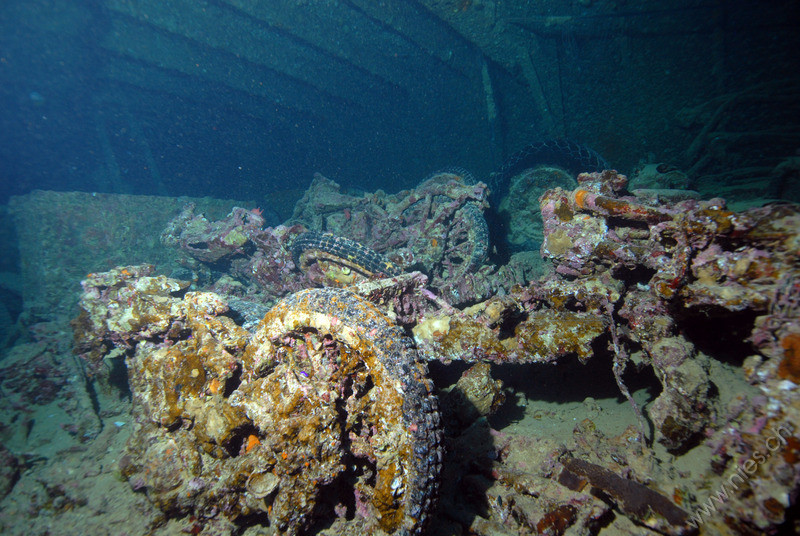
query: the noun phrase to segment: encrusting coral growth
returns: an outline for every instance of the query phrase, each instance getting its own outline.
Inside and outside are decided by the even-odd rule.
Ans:
[[[283,531],[294,532],[327,518],[368,532],[378,527],[388,533],[417,533],[424,526],[435,496],[442,457],[438,406],[424,362],[420,361],[410,340],[376,306],[347,290],[325,289],[298,292],[276,304],[251,335],[225,315],[229,307],[214,293],[190,292],[178,298],[183,285],[173,280],[145,275],[149,268],[137,266],[99,275],[84,283],[83,318],[98,329],[81,331],[79,346],[90,350],[86,358],[97,359],[90,351],[113,341],[131,348],[126,358],[137,426],[120,463],[122,474],[170,516],[188,513],[207,518],[222,514],[231,519],[260,514]]]
[[[527,282],[524,268],[487,266],[479,217],[486,187],[450,174],[434,175],[413,192],[350,197],[320,175],[295,212],[307,222],[260,230],[257,218],[239,210],[213,225],[187,211],[163,235],[194,258],[196,271],[226,265],[236,281],[219,277],[212,286],[220,293],[188,291],[189,283],[154,275],[148,266],[130,266],[87,277],[76,330],[76,348],[94,369],[111,350],[125,354],[138,424],[121,467],[125,476],[169,515],[191,513],[201,519],[260,517],[284,532],[300,531],[329,522],[335,531],[380,530],[389,533],[420,533],[429,521],[440,482],[445,511],[476,534],[523,526],[544,533],[597,530],[614,506],[641,527],[671,534],[690,534],[702,500],[681,490],[662,489],[669,479],[646,464],[652,439],[677,456],[701,443],[711,448],[716,458],[696,482],[728,478],[743,468],[749,476],[728,502],[715,506],[724,516],[704,521],[727,533],[742,526],[766,531],[778,525],[800,484],[795,424],[800,416],[797,382],[800,305],[798,266],[800,211],[794,205],[771,205],[734,214],[723,201],[626,196],[624,175],[607,171],[579,175],[574,190],[550,189],[540,197],[543,226],[542,256],[553,263],[550,275]],[[609,370],[640,423],[609,439],[587,417],[576,426],[574,440],[563,446],[549,440],[506,436],[490,429],[485,419],[508,397],[486,365],[584,363],[608,356]],[[727,320],[750,334],[743,375],[764,394],[759,398],[719,405],[711,373],[715,360],[697,346],[710,344],[690,324]],[[425,360],[478,362],[443,398],[443,414],[452,435],[451,467],[443,466],[443,426]],[[624,383],[626,368],[650,369],[662,388],[652,403],[641,409]],[[466,519],[455,490],[461,471],[465,488],[495,497],[484,518]],[[605,502],[557,477],[569,471],[611,497]],[[381,235],[381,222],[403,217],[416,231]],[[783,455],[760,452],[777,429]],[[277,303],[263,315],[263,299]],[[443,251],[436,236],[449,236]],[[443,252],[457,250],[459,263]],[[515,459],[524,450],[531,459]]]

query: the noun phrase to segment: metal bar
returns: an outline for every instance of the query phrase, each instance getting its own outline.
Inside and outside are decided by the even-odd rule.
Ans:
[[[271,100],[286,108],[311,112],[322,110],[333,110],[356,106],[354,102],[327,95],[311,86],[260,65],[252,64],[228,53],[201,46],[188,39],[124,17],[113,17],[110,23],[110,30],[101,42],[102,47],[123,56],[133,58],[162,69],[176,71],[183,74]]]
[[[155,0],[109,0],[108,7],[113,11],[138,20],[142,24],[151,26],[197,43],[198,47],[194,52],[202,56],[211,55],[211,49],[231,56],[230,64],[246,62],[264,67],[316,88],[321,92],[349,102],[350,105],[358,106],[357,96],[372,90],[379,82],[337,64],[318,50],[286,35],[261,22],[240,14],[225,3],[218,5],[211,2],[197,2],[193,0],[171,0],[167,2]],[[162,49],[161,56],[167,56],[173,53],[170,49]]]

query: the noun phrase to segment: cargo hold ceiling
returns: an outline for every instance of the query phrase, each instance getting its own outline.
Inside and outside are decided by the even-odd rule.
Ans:
[[[480,49],[419,3],[403,0],[300,1],[296,0],[110,0],[103,3],[106,20],[98,42],[106,56],[98,75],[120,88],[123,102],[130,87],[155,95],[171,95],[206,110],[210,104],[264,121],[267,128],[301,131],[294,143],[322,156],[305,167],[321,168],[320,161],[349,162],[354,170],[345,170],[348,164],[340,164],[330,173],[375,175],[379,165],[395,164],[395,173],[418,178],[433,167],[454,163],[469,166],[481,175],[496,165],[502,141],[497,135],[493,97],[486,60]],[[475,149],[488,148],[482,155]]]
[[[189,92],[199,91],[197,87],[187,88],[184,80],[188,77],[267,100],[281,108],[313,115],[362,113],[375,102],[400,105],[408,102],[423,103],[432,89],[425,83],[433,79],[447,87],[473,90],[480,73],[476,53],[443,24],[412,3],[399,1],[381,2],[354,0],[347,2],[317,2],[234,0],[205,1],[185,0],[111,0],[104,5],[110,12],[110,27],[101,45],[120,59],[107,64],[105,73],[108,78],[150,89]]]

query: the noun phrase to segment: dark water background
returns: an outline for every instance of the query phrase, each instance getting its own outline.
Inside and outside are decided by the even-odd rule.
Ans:
[[[483,12],[495,8],[498,21],[515,30],[501,33],[494,48],[538,50],[533,60],[550,106],[560,109],[557,129],[546,127],[518,67],[488,59],[498,113],[491,125],[487,120],[479,70],[485,57],[477,47],[415,2],[388,2],[412,7],[379,21],[381,13],[368,13],[356,2],[276,2],[271,19],[257,17],[222,0],[196,4],[222,14],[205,19],[186,9],[183,2],[97,2],[73,0],[3,0],[0,13],[0,201],[37,189],[257,198],[271,189],[304,188],[317,170],[350,187],[366,189],[412,187],[424,174],[442,165],[460,164],[483,176],[500,165],[504,157],[531,140],[565,136],[590,145],[623,170],[630,171],[640,159],[668,159],[677,165],[696,132],[679,128],[674,121],[679,110],[763,81],[797,76],[800,45],[798,3],[770,1],[570,2],[438,2],[475,19],[475,41],[481,41]],[[774,159],[776,141],[785,157],[793,148],[771,138],[752,149]],[[572,23],[548,31],[544,16],[574,16]],[[429,20],[426,39],[397,30]],[[733,110],[759,130],[772,128],[741,110]],[[771,104],[775,110],[798,111],[784,96]],[[474,77],[462,74],[468,62],[474,63]],[[319,81],[333,71],[342,81]],[[558,77],[559,96],[547,87]],[[798,146],[796,119],[791,143]],[[373,50],[375,43],[387,45],[387,50]],[[274,23],[283,17],[294,26]]]

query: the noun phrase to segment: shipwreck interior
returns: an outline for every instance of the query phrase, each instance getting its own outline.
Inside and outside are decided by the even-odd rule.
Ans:
[[[796,2],[657,1],[455,0],[205,0],[7,0],[0,7],[0,96],[5,112],[2,119],[3,198],[38,188],[124,193],[195,194],[258,200],[268,191],[304,189],[316,170],[351,188],[366,190],[411,188],[430,172],[448,165],[464,166],[481,179],[498,169],[506,157],[531,141],[564,138],[591,146],[622,172],[631,173],[644,162],[666,162],[687,172],[695,189],[724,187],[766,197],[797,196],[780,176],[792,173],[786,158],[797,156],[798,130],[798,7]]]
[[[0,484],[0,534],[215,535],[313,534],[690,536],[800,534],[800,7],[799,1],[656,0],[0,0]]]

